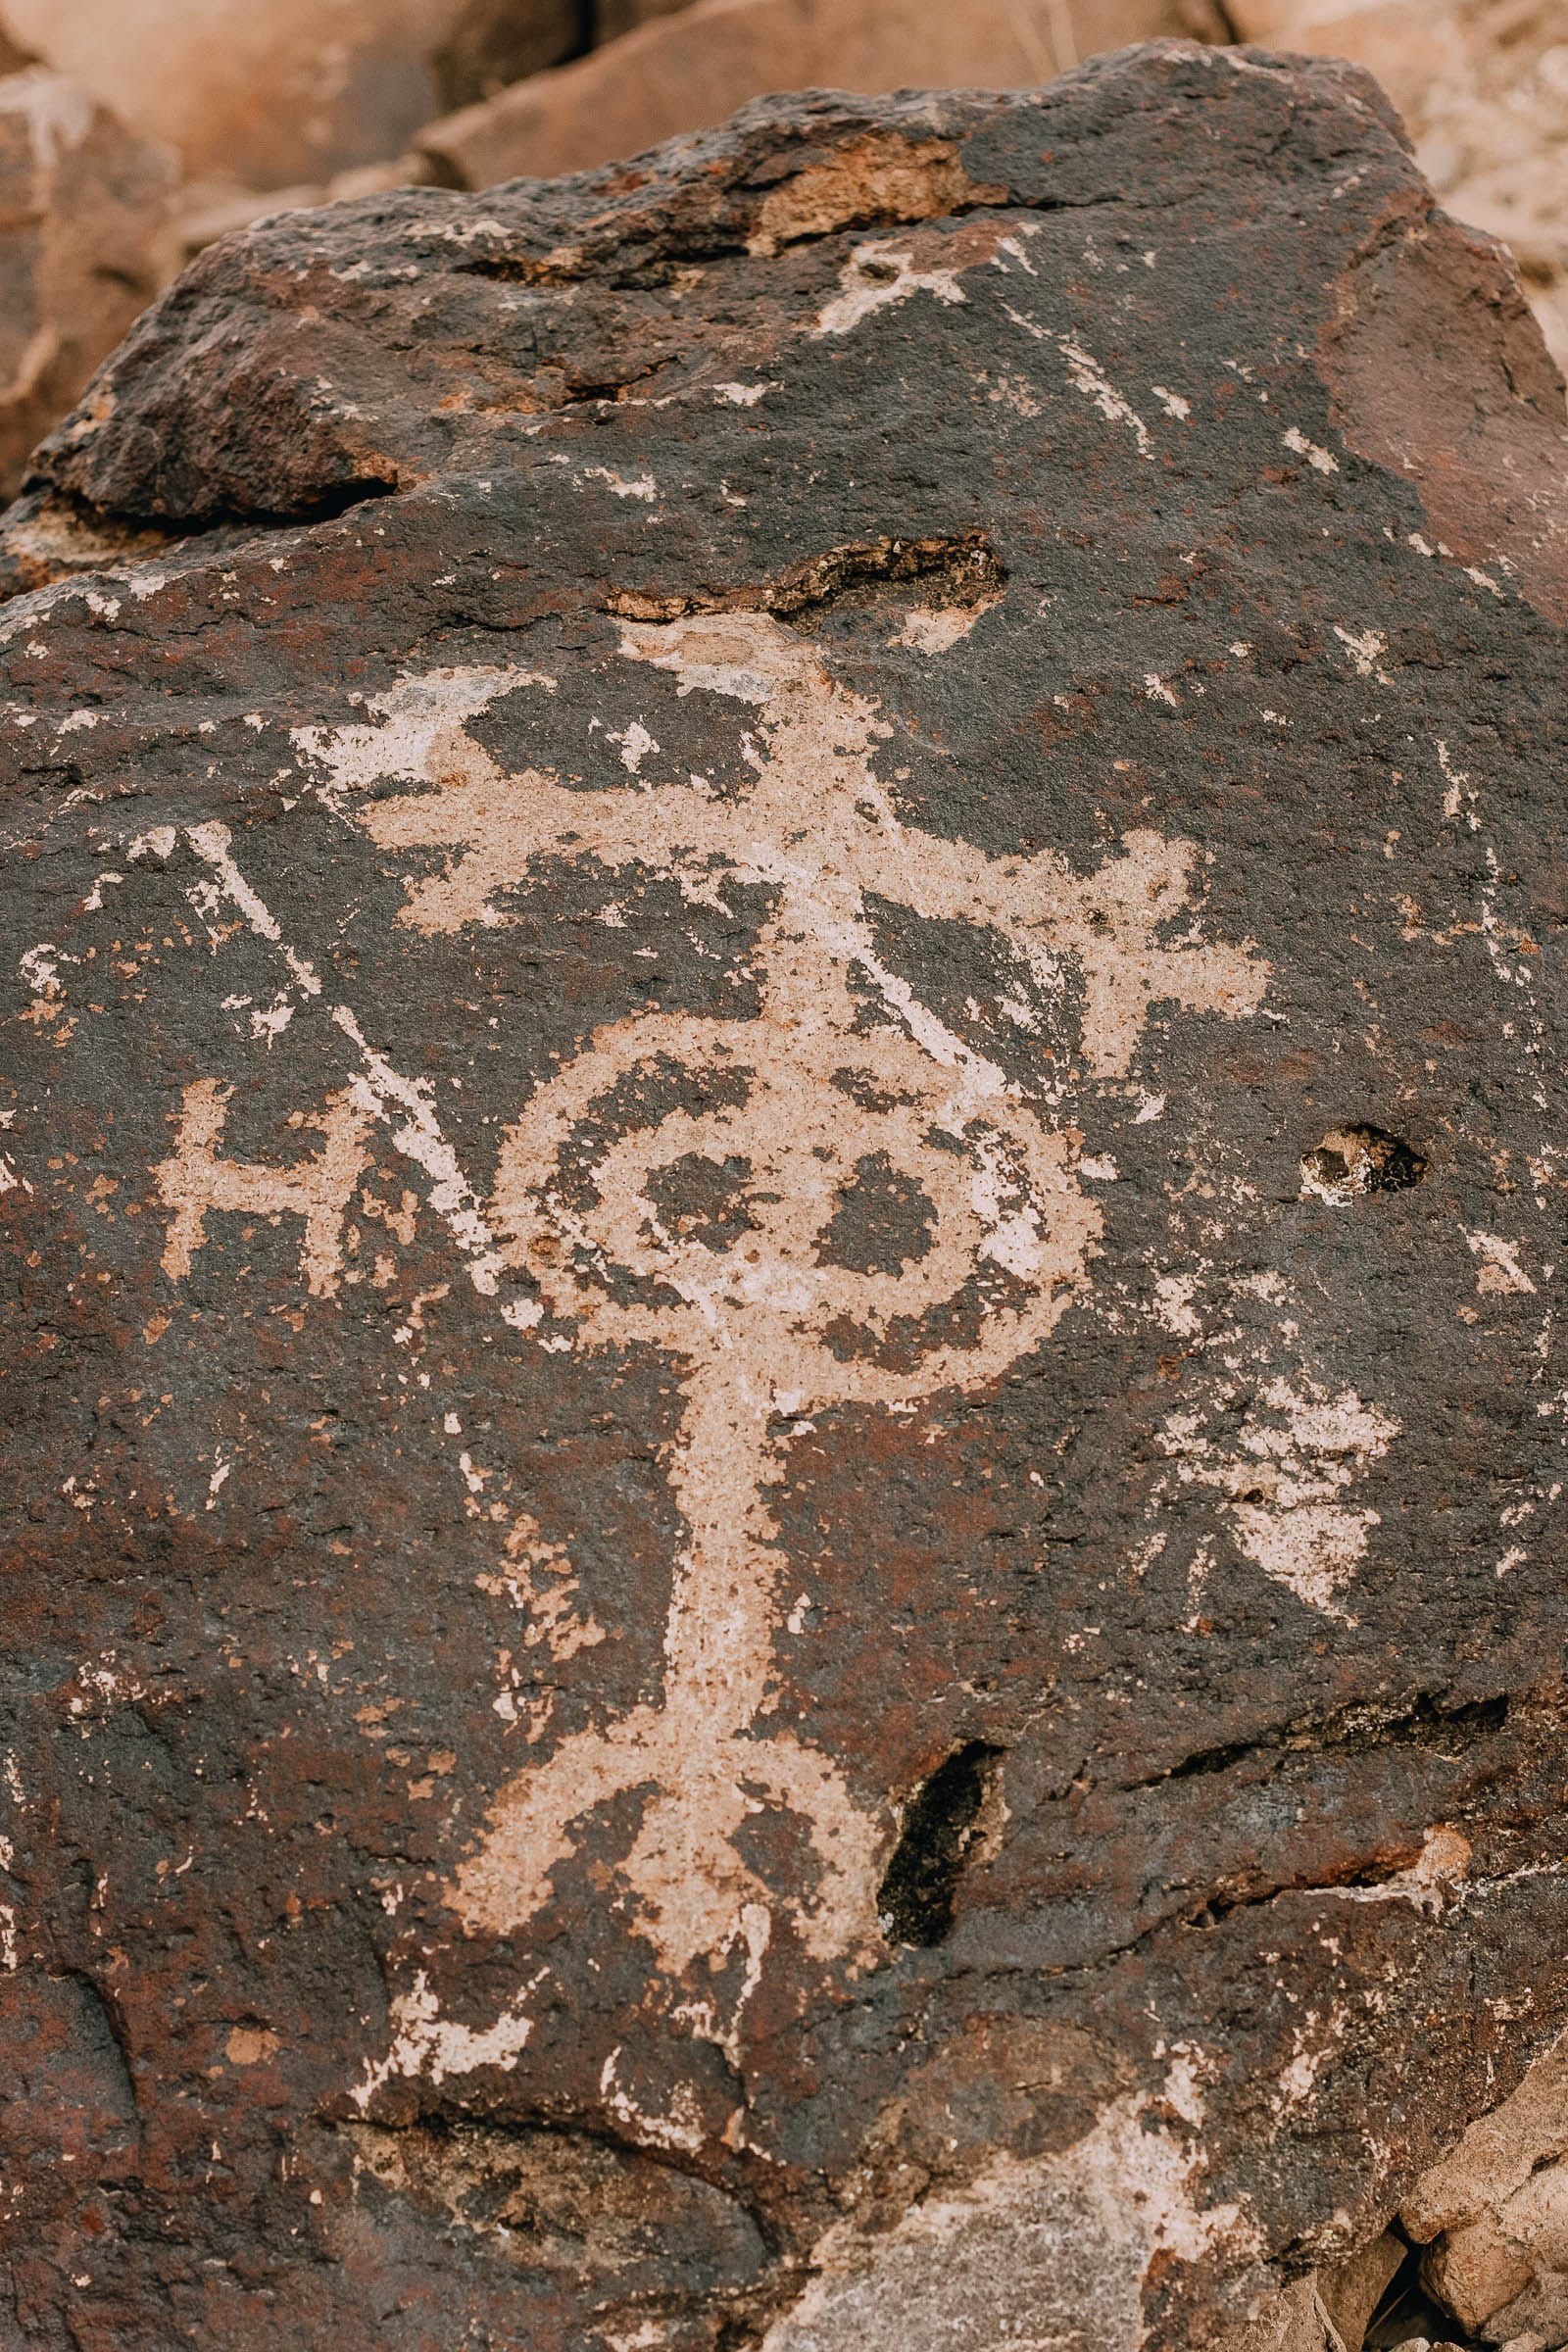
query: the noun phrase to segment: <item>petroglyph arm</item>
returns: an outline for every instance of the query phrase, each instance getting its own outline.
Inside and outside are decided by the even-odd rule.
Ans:
[[[461,845],[462,853],[443,873],[413,883],[399,921],[428,935],[500,920],[491,901],[497,891],[521,880],[541,858],[592,858],[610,870],[636,863],[683,877],[696,896],[711,895],[707,870],[712,861],[733,855],[735,827],[730,813],[698,787],[666,784],[654,791],[576,791],[534,768],[510,775],[466,736],[454,735],[431,780],[437,791],[372,802],[360,809],[359,820],[378,846],[396,849],[438,849]]]
[[[1169,1000],[1189,1011],[1211,1011],[1233,1018],[1257,1010],[1267,986],[1268,967],[1250,947],[1194,938],[1191,912],[1197,845],[1141,828],[1124,835],[1116,852],[1087,875],[1077,876],[1050,851],[1022,859],[997,859],[971,845],[920,833],[917,855],[902,861],[896,894],[890,887],[884,844],[862,863],[862,888],[894,897],[924,917],[986,923],[1005,937],[1045,986],[1056,983],[1056,958],[1067,956],[1083,973],[1083,1049],[1096,1076],[1124,1077],[1131,1067],[1152,1004]],[[1168,942],[1159,933],[1187,917],[1187,936]]]

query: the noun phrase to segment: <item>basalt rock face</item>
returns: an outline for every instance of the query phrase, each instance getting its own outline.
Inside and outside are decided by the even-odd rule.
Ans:
[[[1417,157],[1447,208],[1505,241],[1518,263],[1549,349],[1560,364],[1568,355],[1568,213],[1560,159],[1568,126],[1568,57],[1563,38],[1568,22],[1557,0],[1234,0],[1230,14],[1238,34],[1279,47],[1353,58],[1383,79],[1412,136]]]
[[[778,102],[615,172],[472,197],[426,190],[275,221],[206,257],[127,343],[39,461],[10,541],[41,579],[4,614],[7,1337],[0,2230],[20,2345],[579,2352],[1178,2346],[1241,2324],[1267,2290],[1355,2253],[1568,2023],[1563,1727],[1561,1242],[1561,392],[1504,261],[1437,213],[1371,82],[1337,67],[1166,44],[1114,57],[1034,95]]]

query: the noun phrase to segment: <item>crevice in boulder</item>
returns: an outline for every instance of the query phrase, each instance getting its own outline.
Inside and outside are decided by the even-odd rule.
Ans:
[[[291,512],[217,508],[199,515],[128,514],[94,505],[76,492],[35,478],[0,516],[0,605],[74,575],[124,568],[177,553],[198,539],[208,548],[257,533],[302,528],[337,519],[359,505],[396,494],[400,483],[386,476],[366,476],[331,485]]]
[[[1384,2292],[1367,2325],[1363,2352],[1392,2352],[1415,2339],[1440,2347],[1458,2346],[1462,2352],[1479,2341],[1461,2329],[1452,2316],[1434,2302],[1421,2280],[1423,2247],[1411,2246]]]
[[[952,1930],[957,1887],[1003,1750],[984,1741],[970,1740],[946,1759],[921,1785],[905,1809],[902,1832],[878,1891],[878,1913],[884,1932],[893,1940],[921,1947],[940,1943]]]
[[[1506,1695],[1446,1706],[1442,1693],[1422,1692],[1404,1705],[1359,1705],[1313,1723],[1285,1727],[1264,1739],[1200,1749],[1164,1772],[1131,1785],[1135,1788],[1154,1787],[1166,1782],[1225,1772],[1251,1758],[1308,1752],[1368,1753],[1392,1744],[1468,1745],[1504,1728],[1511,1704]]]
[[[665,595],[627,589],[612,591],[603,608],[619,618],[662,622],[726,612],[764,611],[790,621],[832,605],[870,601],[890,586],[917,581],[937,591],[953,606],[974,606],[1000,595],[1008,577],[984,531],[978,529],[949,536],[914,538],[891,537],[840,546],[798,564],[767,582],[719,591]]]
[[[360,505],[395,495],[401,487],[397,479],[386,475],[368,474],[323,484],[288,508],[240,508],[217,504],[198,514],[161,514],[151,519],[179,538],[205,537],[221,529],[273,530],[307,526],[336,519]]]

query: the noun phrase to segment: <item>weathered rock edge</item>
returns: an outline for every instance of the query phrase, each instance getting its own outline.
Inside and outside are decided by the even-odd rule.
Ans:
[[[1268,2287],[1366,2242],[1563,2028],[1560,1234],[1562,399],[1504,256],[1437,213],[1371,83],[1326,65],[1158,44],[1029,95],[781,102],[614,172],[465,197],[424,190],[265,224],[202,259],[106,368],[5,523],[19,596],[6,616],[8,1488],[26,1501],[6,1544],[3,2245],[21,2343],[722,2348],[1176,2344],[1215,2333]],[[719,1330],[756,1330],[743,1237],[756,1227],[799,1284],[767,1325],[757,1421],[668,1287],[710,1254]],[[804,1257],[779,1219],[853,1146],[858,1172]],[[947,1227],[979,1237],[931,1335],[906,1301],[947,1265]],[[685,1118],[690,1151],[637,1161]]]

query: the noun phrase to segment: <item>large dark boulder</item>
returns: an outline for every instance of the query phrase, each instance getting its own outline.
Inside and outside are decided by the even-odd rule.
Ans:
[[[1568,2021],[1563,1718],[1563,1255],[1562,394],[1504,256],[1437,213],[1373,84],[1346,68],[1166,44],[1106,59],[1035,95],[788,100],[603,175],[464,195],[425,190],[275,220],[204,257],[98,378],[5,527],[19,596],[5,610],[5,1482],[0,2337],[23,2348],[379,2352],[951,2352],[1187,2344],[1237,2323],[1269,2287],[1362,2246]]]

